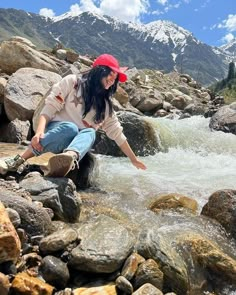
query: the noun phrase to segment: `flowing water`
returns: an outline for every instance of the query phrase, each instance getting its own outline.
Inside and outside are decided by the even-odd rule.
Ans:
[[[205,204],[212,193],[220,189],[236,189],[236,136],[232,134],[228,134],[221,132],[212,132],[209,128],[209,119],[198,116],[195,116],[190,118],[181,120],[171,120],[163,118],[147,118],[155,128],[162,147],[162,151],[153,156],[143,157],[142,160],[149,168],[145,171],[141,171],[132,166],[127,158],[114,158],[106,156],[99,156],[99,163],[100,168],[99,179],[99,186],[106,191],[111,192],[114,196],[112,202],[122,203],[122,208],[125,203],[127,210],[136,211],[139,206],[143,207],[143,203],[154,196],[173,192],[183,194],[196,200],[201,207]]]

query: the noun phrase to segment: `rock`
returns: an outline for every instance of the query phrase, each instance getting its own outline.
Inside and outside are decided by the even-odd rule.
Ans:
[[[40,251],[44,252],[45,253],[50,253],[58,251],[63,250],[71,243],[75,241],[78,237],[78,235],[76,231],[72,229],[62,229],[64,230],[59,230],[47,236],[41,240],[39,245]]]
[[[175,97],[173,93],[171,92],[164,92],[163,94],[165,98],[166,101],[170,103],[174,98]]]
[[[13,225],[12,224],[9,218],[6,210],[2,203],[0,201],[0,263],[6,262],[7,261],[11,261],[16,262],[20,254],[21,246],[21,244],[18,236]]]
[[[158,110],[152,115],[155,117],[164,117],[168,115],[168,112],[166,110],[162,109]]]
[[[203,115],[206,111],[206,107],[202,106],[204,105],[198,104],[190,103],[192,104],[187,105],[184,109],[184,113],[186,113],[193,116],[194,115]]]
[[[117,114],[123,128],[124,133],[131,147],[136,155],[141,156],[154,155],[160,148],[156,134],[155,130],[151,124],[147,121],[138,115],[127,112],[119,112]],[[124,155],[115,142],[111,140],[103,133],[100,130],[97,134],[97,138],[94,147],[95,152],[97,153],[115,156],[124,156]]]
[[[128,255],[129,255],[132,250],[134,243],[133,236],[122,226],[113,219],[104,215],[100,215],[97,219],[81,226],[78,230],[78,235],[82,242],[77,247],[72,250],[69,262],[69,266],[78,270],[89,271],[99,273],[111,273],[119,269]]]
[[[152,258],[153,259],[162,265],[161,271],[163,271],[164,275],[164,284],[170,288],[178,294],[186,294],[188,289],[189,285],[188,275],[185,263],[180,256],[176,251],[174,251],[173,247],[169,242],[163,235],[159,233],[158,228],[149,228],[141,231],[137,245],[137,250],[140,255],[147,259]]]
[[[140,100],[138,104],[135,107],[142,112],[153,112],[163,107],[163,97],[161,93],[157,90],[153,89],[147,93],[143,93],[143,96],[144,98]]]
[[[233,103],[222,107],[211,117],[211,119],[209,125],[210,128],[217,131],[222,131],[228,133],[232,133],[236,135],[236,102]]]
[[[186,74],[180,74],[180,77],[187,79],[188,82],[191,82],[192,81],[192,77],[190,75]]]
[[[6,208],[6,211],[10,219],[10,220],[14,226],[15,228],[19,227],[19,226],[21,223],[21,219],[17,211],[13,209],[9,208]]]
[[[5,90],[5,95],[4,104],[7,116],[10,121],[11,121],[17,118],[23,121],[30,120],[31,122],[34,113],[39,103],[42,98],[53,84],[60,81],[62,79],[58,74],[43,70],[38,69],[26,68],[22,68],[12,75],[8,81]]]
[[[22,121],[18,119],[14,119],[14,120],[10,122],[7,126],[2,126],[4,127],[0,128],[0,141],[8,143],[16,143],[20,144],[25,141],[30,139],[31,137],[31,128],[30,123],[27,119],[27,121]]]
[[[92,66],[93,63],[94,62],[85,56],[83,56],[79,55],[78,60],[85,65],[89,67]]]
[[[133,277],[138,268],[138,265],[144,262],[145,260],[144,258],[137,253],[132,253],[127,259],[122,269],[121,274],[124,277],[128,280],[131,280]]]
[[[8,190],[2,188],[0,194],[0,201],[7,207],[9,207],[17,211],[20,216],[21,220],[21,228],[25,229],[26,232],[30,237],[38,235],[43,235],[48,233],[51,227],[51,220],[48,214],[45,209],[36,206],[23,198],[19,196],[15,193]]]
[[[56,52],[57,59],[58,58],[61,60],[66,60],[66,56],[67,52],[65,49],[58,49]]]
[[[111,284],[112,285],[107,285],[96,287],[88,287],[78,288],[73,290],[73,295],[108,295],[117,295],[116,288],[116,286]]]
[[[52,295],[53,293],[54,288],[48,284],[37,278],[27,275],[29,274],[23,273],[18,273],[15,277],[12,283],[12,288],[11,286],[12,291],[16,293],[17,294],[29,294],[29,289],[30,291],[30,295],[37,295],[41,294],[46,295]]]
[[[77,61],[78,61],[79,55],[77,53],[70,50],[67,50],[66,53],[66,58],[67,62],[72,63],[72,64]]]
[[[55,62],[50,58],[44,54],[36,50],[21,42],[15,41],[2,41],[0,49],[0,68],[8,74],[12,74],[21,68],[28,67],[45,70],[58,73],[59,69]]]
[[[44,206],[52,209],[54,213],[56,218],[63,221],[74,222],[79,219],[81,202],[80,198],[76,192],[76,188],[74,184],[70,179],[66,178],[59,178],[43,177],[39,174],[33,175],[28,174],[28,177],[19,182],[21,187],[32,195],[32,200],[42,202]]]
[[[209,217],[218,221],[226,230],[229,233],[236,239],[236,226],[235,228],[236,220],[236,190],[220,190],[218,191],[213,193],[209,198],[208,202],[204,206],[202,210],[201,214]]]
[[[170,209],[185,208],[190,210],[196,213],[198,206],[198,202],[197,204],[196,200],[190,198],[182,195],[181,194],[177,194],[171,193],[173,194],[161,195],[156,198],[152,202],[149,206],[149,209],[153,211],[158,213],[159,212],[162,210]]]
[[[129,101],[129,97],[127,93],[122,87],[118,86],[116,93],[114,94],[114,98],[122,105],[128,104],[126,103]]]
[[[7,41],[12,41],[19,42],[28,46],[34,49],[36,49],[36,46],[28,39],[18,36],[13,36]]]
[[[58,289],[62,289],[65,288],[70,277],[69,271],[67,265],[58,258],[53,256],[47,256],[45,257],[44,257],[41,265],[40,266],[39,270],[42,275],[42,276],[46,282],[54,286]]]
[[[188,88],[185,86],[180,85],[176,88],[178,88],[178,90],[187,95],[190,95],[190,91],[189,88]]]
[[[163,295],[163,293],[158,289],[151,284],[149,283],[147,283],[145,284],[133,293],[133,295]]]
[[[177,96],[179,97],[174,97],[176,98],[172,99],[170,103],[175,107],[178,109],[182,110],[186,107],[187,103],[184,97],[185,96]]]
[[[162,290],[163,284],[163,273],[159,268],[158,264],[152,259],[148,259],[148,260],[139,265],[137,272],[135,273],[134,282],[133,284],[135,289],[137,289],[146,283],[150,283],[151,284],[157,288],[161,290]]]
[[[9,280],[7,276],[2,273],[0,273],[0,294],[3,295],[7,295],[9,294],[10,286],[11,286]]]
[[[208,270],[209,275],[218,274],[221,279],[225,278],[235,283],[236,281],[236,260],[224,253],[222,251],[219,247],[212,242],[201,236],[197,234],[189,234],[184,237],[182,237],[178,244],[182,246],[185,249],[187,249],[188,253],[191,253],[191,258],[199,263],[204,270]]]
[[[119,276],[116,280],[116,285],[118,289],[125,292],[125,294],[132,294],[133,292],[133,287],[131,283],[124,277],[123,276]]]
[[[0,77],[0,103],[4,103],[4,95],[5,89],[7,82],[8,81],[4,78]]]

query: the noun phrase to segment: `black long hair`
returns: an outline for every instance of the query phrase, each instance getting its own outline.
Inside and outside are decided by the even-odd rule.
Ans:
[[[85,104],[85,108],[84,112],[83,117],[84,118],[91,108],[94,108],[96,112],[94,119],[95,124],[102,122],[105,117],[106,102],[108,103],[109,109],[109,114],[111,117],[113,110],[111,99],[112,95],[116,92],[117,88],[118,80],[118,75],[113,85],[106,90],[102,84],[102,79],[108,76],[112,71],[112,69],[106,66],[96,66],[86,73],[82,75],[82,94]]]

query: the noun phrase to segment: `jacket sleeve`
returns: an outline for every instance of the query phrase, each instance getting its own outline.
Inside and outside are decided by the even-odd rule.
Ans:
[[[65,77],[61,79],[61,81],[53,85],[51,90],[49,94],[45,99],[45,104],[40,114],[41,115],[47,115],[51,120],[55,115],[56,113],[61,111],[64,107],[66,98],[71,91],[75,85],[77,81],[76,79],[76,75],[69,75]]]
[[[126,141],[126,137],[123,133],[123,128],[120,123],[114,111],[112,114],[112,116],[108,116],[105,120],[102,126],[102,128],[105,132],[108,137],[116,142],[117,145],[120,146]]]

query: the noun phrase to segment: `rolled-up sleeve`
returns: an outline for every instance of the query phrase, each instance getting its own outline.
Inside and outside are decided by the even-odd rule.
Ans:
[[[45,99],[45,104],[40,114],[46,115],[51,119],[53,118],[56,113],[61,111],[64,107],[65,103],[65,100],[69,93],[73,88],[76,82],[76,76],[74,75],[69,75],[65,77],[61,80],[61,81],[53,85],[53,86],[49,94]]]
[[[120,123],[115,113],[113,111],[112,116],[108,116],[108,117],[104,122],[102,126],[102,128],[105,132],[108,137],[116,142],[117,145],[120,146],[126,141],[126,137],[123,132],[123,128]]]

